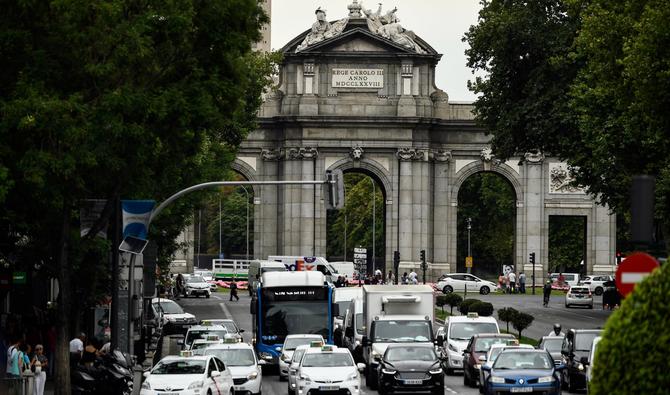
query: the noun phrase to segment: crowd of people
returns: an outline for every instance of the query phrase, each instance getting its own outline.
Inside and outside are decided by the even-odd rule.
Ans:
[[[410,273],[404,272],[396,283],[396,277],[393,271],[389,271],[385,277],[381,270],[377,269],[374,273],[368,273],[362,277],[363,284],[368,285],[398,284],[419,284],[417,272],[411,271]],[[345,287],[350,285],[348,278],[345,276],[338,276],[337,280],[333,283],[335,287]],[[354,280],[358,280],[357,276]]]
[[[34,348],[21,337],[16,337],[11,340],[6,353],[6,367],[5,376],[8,378],[14,378],[18,379],[28,376],[34,376],[34,395],[43,395],[47,377],[47,371],[50,371],[51,364],[49,363],[50,359],[45,354],[45,349],[43,344],[36,344]]]
[[[526,294],[526,276],[524,272],[521,272],[517,275],[514,271],[511,271],[507,273],[501,273],[498,279],[498,285],[500,290],[504,293],[519,293]]]

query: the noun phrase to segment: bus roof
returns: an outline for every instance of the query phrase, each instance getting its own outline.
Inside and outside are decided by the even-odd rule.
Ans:
[[[325,282],[325,277],[322,272],[314,271],[306,271],[290,272],[266,272],[261,275],[261,279],[262,287],[302,286],[323,286]]]

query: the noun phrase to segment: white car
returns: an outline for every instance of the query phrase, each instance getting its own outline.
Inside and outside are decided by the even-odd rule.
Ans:
[[[301,345],[294,350],[292,358],[289,365],[288,378],[287,377],[288,385],[288,395],[297,395],[298,377],[298,370],[302,357],[307,349],[311,347],[310,345]]]
[[[260,395],[262,391],[262,370],[253,347],[247,343],[240,343],[234,338],[224,339],[224,343],[208,347],[202,351],[206,355],[211,355],[215,356],[224,362],[232,375],[234,386],[235,394]]]
[[[487,353],[485,361],[483,361],[482,366],[492,366],[495,361],[497,357],[504,349],[515,348],[530,349],[534,349],[534,347],[528,344],[516,344],[512,345],[501,343],[493,344]],[[481,389],[484,382],[485,383],[486,375],[485,377],[486,371],[480,368],[479,371],[480,376],[478,384]]]
[[[481,279],[471,274],[465,273],[451,273],[443,276],[436,285],[439,290],[446,294],[456,291],[463,291],[467,288],[468,291],[477,292],[484,295],[497,290],[497,284],[493,283],[493,282]]]
[[[187,332],[183,341],[179,340],[178,339],[177,343],[183,346],[183,349],[190,350],[191,345],[195,340],[200,339],[207,339],[208,336],[216,335],[219,339],[224,339],[228,333],[225,327],[218,325],[193,325]]]
[[[195,325],[197,321],[194,315],[189,313],[184,312],[181,306],[169,299],[159,298],[152,298],[152,307],[161,315],[163,335],[167,335],[177,333],[185,333],[191,325]]]
[[[585,306],[589,308],[593,309],[593,296],[588,286],[571,286],[566,294],[565,299],[565,307],[568,308],[576,305],[581,306]]]
[[[311,344],[314,341],[319,341],[322,346],[325,342],[321,335],[307,334],[296,334],[286,336],[284,343],[282,347],[282,352],[279,359],[279,370],[280,380],[285,380],[288,376],[289,365],[294,351],[298,346]]]
[[[227,330],[228,334],[234,336],[242,343],[243,339],[242,333],[245,331],[239,328],[234,320],[230,319],[204,319],[200,321],[200,324],[204,326],[217,325],[223,326]]]
[[[200,395],[217,394],[228,395],[235,394],[233,380],[230,372],[221,360],[213,356],[166,356],[148,372],[144,372],[145,379],[141,386],[140,395],[172,394],[189,395]]]
[[[219,340],[218,336],[214,335],[215,336],[209,336],[205,339],[195,339],[190,345],[189,350],[194,352],[194,354],[199,355],[204,355],[201,351],[199,354],[198,350],[202,350],[211,346],[221,344],[223,340]]]
[[[593,293],[598,296],[602,295],[605,288],[604,283],[610,281],[614,281],[613,276],[609,275],[590,275],[580,280],[580,285],[587,285],[591,291]]]
[[[444,363],[444,369],[447,374],[452,374],[455,369],[463,369],[463,353],[473,335],[477,334],[492,333],[496,334],[500,333],[497,321],[494,317],[480,317],[475,313],[468,313],[468,316],[449,316],[445,326],[445,334],[442,355],[446,354],[446,358],[443,357]]]
[[[600,335],[594,338],[588,357],[589,364],[586,367],[586,385],[587,393],[589,393],[589,387],[593,372],[593,368],[595,361],[595,357],[597,349],[598,344],[602,338]]]
[[[211,296],[210,284],[203,279],[203,277],[194,275],[186,279],[184,293],[185,297],[191,296],[195,296],[197,297],[201,295],[205,296],[207,298]]]
[[[346,393],[353,395],[359,395],[361,387],[361,378],[359,372],[364,370],[365,365],[361,364],[356,365],[351,354],[348,349],[338,347],[330,345],[326,345],[321,347],[312,347],[306,350],[301,360],[298,370],[298,395],[308,395],[311,391],[321,393],[325,392]]]

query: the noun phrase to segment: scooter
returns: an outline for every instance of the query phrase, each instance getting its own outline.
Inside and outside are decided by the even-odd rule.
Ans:
[[[129,356],[117,350],[108,354],[106,354],[97,359],[93,366],[78,365],[72,369],[71,376],[73,394],[131,395],[133,390],[134,380],[131,360]]]

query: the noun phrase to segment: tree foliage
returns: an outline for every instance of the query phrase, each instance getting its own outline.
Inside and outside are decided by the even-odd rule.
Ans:
[[[111,246],[93,239],[94,231],[80,238],[78,223],[78,205],[83,199],[104,198],[109,202],[94,228],[101,229],[108,221],[117,198],[146,198],[162,200],[174,192],[198,182],[213,179],[232,158],[237,145],[255,125],[255,114],[263,90],[268,84],[272,57],[250,53],[251,42],[260,39],[259,28],[268,18],[255,0],[138,2],[61,0],[48,2],[31,1],[3,3],[0,56],[3,60],[3,72],[0,76],[0,201],[4,205],[0,216],[2,252],[16,265],[26,262],[27,251],[46,263],[45,268],[60,281],[56,388],[59,393],[69,393],[67,352],[71,298],[92,292],[89,277],[107,269],[104,251]],[[163,262],[174,250],[174,239],[190,214],[188,207],[198,197],[194,195],[175,204],[154,221],[151,238],[157,241]],[[84,260],[93,256],[104,258],[99,260]]]
[[[585,221],[586,217],[580,216],[549,216],[549,229],[548,268],[549,272],[581,272],[580,262],[584,259],[585,243]]]
[[[606,324],[601,340],[598,344],[589,391],[593,395],[608,394],[619,395],[635,393],[646,394],[664,394],[670,386],[670,377],[666,372],[666,364],[644,362],[651,360],[663,360],[670,352],[670,333],[666,330],[670,324],[670,306],[667,302],[670,294],[670,266],[666,264],[636,285],[635,290],[624,300],[620,308],[611,315]]]
[[[533,316],[527,313],[517,311],[513,314],[511,323],[512,322],[513,327],[518,331],[519,340],[522,336],[522,331],[526,329],[531,325],[534,320]]]
[[[509,324],[513,321],[516,314],[518,314],[517,310],[511,307],[504,307],[506,308],[502,308],[498,309],[498,319],[503,322],[505,322],[507,326],[506,329],[507,333],[509,333]]]
[[[453,314],[453,311],[454,307],[458,308],[463,301],[463,297],[456,293],[453,292],[445,295],[439,295],[444,297],[445,304],[450,306],[450,314],[454,315]]]

